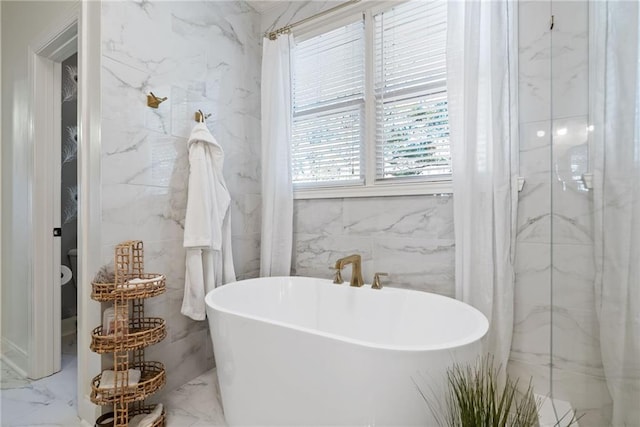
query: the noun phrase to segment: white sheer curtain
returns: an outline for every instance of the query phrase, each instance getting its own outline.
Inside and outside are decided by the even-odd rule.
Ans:
[[[263,39],[261,95],[262,120],[262,217],[260,271],[260,276],[290,276],[292,253],[293,215],[293,196],[290,161],[292,109],[291,104],[291,76],[290,55],[293,39],[291,35],[282,35],[275,40]]]
[[[596,271],[595,294],[600,327],[600,343],[605,376],[613,402],[612,426],[640,426],[640,29],[640,5],[634,1],[590,2],[590,69],[592,137],[592,164],[594,176],[594,203]]]
[[[515,227],[517,204],[517,155],[518,151],[517,80],[517,2],[497,1],[449,1],[447,55],[447,81],[449,97],[450,135],[453,166],[454,218],[456,255],[456,297],[481,310],[490,321],[490,329],[485,342],[487,351],[505,368],[509,357],[513,327]]]

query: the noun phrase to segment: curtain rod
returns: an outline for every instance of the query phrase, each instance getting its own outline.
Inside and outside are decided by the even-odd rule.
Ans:
[[[318,13],[311,16],[303,19],[270,32],[265,32],[265,37],[267,37],[271,40],[275,40],[279,34],[283,34],[289,32],[293,28],[297,26],[305,23],[309,21],[331,13],[335,11],[359,2],[362,0],[350,0],[346,2],[338,5],[334,7]]]

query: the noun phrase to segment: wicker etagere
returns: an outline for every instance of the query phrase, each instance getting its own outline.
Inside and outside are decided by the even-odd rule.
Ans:
[[[99,405],[113,405],[114,427],[128,426],[129,419],[135,415],[153,412],[155,405],[144,405],[144,400],[153,394],[165,385],[166,377],[164,365],[158,361],[145,361],[145,348],[161,341],[166,337],[166,324],[163,319],[155,317],[145,317],[143,300],[165,293],[166,280],[164,275],[144,273],[144,250],[142,241],[127,241],[117,245],[115,249],[115,283],[92,283],[92,299],[101,302],[112,302],[115,314],[114,332],[108,335],[103,335],[103,326],[98,326],[92,331],[91,350],[99,354],[113,353],[114,388],[100,388],[102,374],[96,376],[91,383],[91,401]],[[137,384],[129,385],[129,369],[140,369],[141,377]],[[163,409],[162,415],[154,422],[153,427],[165,426],[165,413]]]

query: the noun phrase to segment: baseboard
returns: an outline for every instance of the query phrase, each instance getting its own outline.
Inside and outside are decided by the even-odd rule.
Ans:
[[[81,420],[85,425],[92,426],[95,424],[95,420],[101,415],[101,408],[90,401],[89,396],[82,396],[78,395],[78,415]]]
[[[26,352],[11,341],[3,337],[0,342],[1,343],[0,358],[15,371],[26,378],[28,369],[28,356]]]

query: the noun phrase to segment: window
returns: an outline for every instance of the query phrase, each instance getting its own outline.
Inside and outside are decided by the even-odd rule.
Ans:
[[[306,39],[299,39],[292,53],[293,83],[292,175],[295,189],[348,187],[362,189],[416,185],[424,189],[434,182],[451,181],[446,79],[446,1],[407,2],[382,11],[367,10],[345,25]]]
[[[294,183],[342,182],[361,183],[361,143],[363,139],[364,107],[364,46],[364,24],[360,21],[331,31],[298,44],[293,55],[293,84],[292,177]]]

